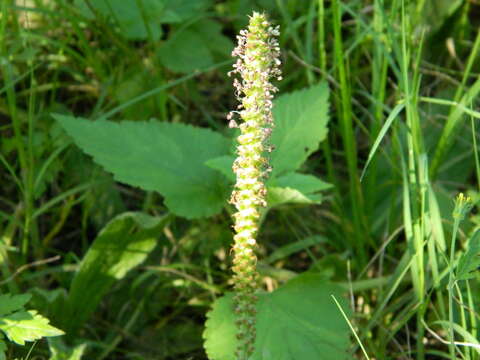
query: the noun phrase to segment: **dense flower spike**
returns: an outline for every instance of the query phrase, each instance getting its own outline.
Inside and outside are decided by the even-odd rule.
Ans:
[[[247,360],[254,350],[255,336],[255,311],[257,282],[256,259],[255,251],[260,208],[266,206],[266,189],[263,181],[271,169],[262,154],[266,151],[271,151],[272,147],[266,143],[273,127],[272,106],[273,95],[278,89],[269,82],[273,78],[281,80],[278,40],[274,37],[279,35],[278,27],[271,27],[264,14],[254,13],[250,18],[248,30],[242,30],[238,37],[238,44],[231,54],[238,58],[233,70],[229,74],[239,74],[242,80],[235,78],[233,82],[240,105],[237,111],[231,111],[227,117],[230,127],[238,127],[241,133],[237,139],[237,157],[233,165],[237,180],[230,200],[237,210],[234,216],[235,225],[233,270],[236,294],[235,301],[239,345],[236,354],[238,360]],[[239,125],[234,119],[234,115],[239,115],[242,121]]]

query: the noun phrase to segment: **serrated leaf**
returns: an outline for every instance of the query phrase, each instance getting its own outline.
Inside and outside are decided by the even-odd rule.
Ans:
[[[477,230],[470,239],[468,245],[468,249],[462,255],[459,260],[456,275],[456,280],[467,280],[475,277],[475,272],[480,266],[480,230]]]
[[[291,172],[276,178],[272,176],[267,182],[268,190],[270,194],[268,200],[270,207],[284,203],[291,202],[304,204],[317,203],[321,202],[322,196],[318,194],[312,194],[331,188],[332,185],[323,181],[315,176]],[[232,184],[235,180],[235,175],[231,169],[234,160],[234,156],[223,156],[218,158],[210,159],[204,163],[208,166],[221,172]]]
[[[64,317],[66,333],[73,336],[93,312],[105,294],[116,281],[123,278],[129,271],[144,261],[157,244],[157,240],[161,232],[168,221],[168,217],[154,217],[141,213],[128,212],[117,216],[102,229],[90,247],[82,261],[78,270],[73,279],[67,302],[68,313]]]
[[[293,172],[303,164],[310,154],[317,150],[321,141],[325,138],[328,130],[327,125],[329,119],[328,110],[328,103],[329,91],[326,83],[322,82],[309,88],[282,95],[274,101],[273,108],[275,127],[270,140],[275,148],[271,155],[270,163],[273,169],[270,179],[272,186],[295,188],[299,190],[303,189],[309,193],[326,189],[331,186],[318,179],[314,180],[310,175],[305,175]],[[230,155],[209,159],[207,163],[208,166],[219,171],[231,181],[235,178],[231,168],[235,157]],[[271,181],[280,179],[281,184]],[[309,190],[315,187],[319,190]]]
[[[267,183],[268,190],[267,195],[267,202],[269,208],[287,203],[308,204],[320,203],[322,199],[322,194],[315,194],[320,191],[329,189],[333,186],[325,182],[315,176],[291,172],[276,178],[270,178]],[[235,175],[231,168],[234,160],[233,156],[223,156],[206,161],[206,165],[221,172],[232,184],[235,180]]]
[[[342,308],[348,312],[348,307],[342,299],[340,288],[335,285],[325,282],[320,276],[312,274],[304,274],[295,278],[274,292],[260,295],[257,307],[257,337],[255,345],[255,351],[250,360],[339,360],[352,358],[346,353],[349,346],[349,328],[332,299],[331,295],[342,301]],[[210,360],[234,360],[237,341],[235,336],[236,328],[234,323],[235,319],[232,309],[233,305],[231,294],[216,301],[207,316],[206,329],[204,333],[206,351]]]
[[[213,56],[207,44],[210,40],[200,35],[199,33],[192,30],[186,29],[173,34],[169,39],[169,40],[162,45],[157,52],[159,58],[163,65],[173,72],[184,73],[189,73],[206,68],[207,67],[213,65],[214,61]]]
[[[29,294],[12,295],[8,293],[6,294],[0,295],[0,317],[7,315],[15,311],[22,310],[25,304],[31,299],[31,295]]]
[[[329,91],[326,82],[322,82],[318,84],[306,89],[293,92],[289,94],[281,95],[274,103],[273,111],[275,126],[271,139],[271,143],[275,145],[275,149],[272,153],[271,158],[271,165],[273,169],[272,176],[276,176],[283,173],[297,170],[305,161],[310,154],[317,150],[321,141],[326,137],[327,131],[327,124],[329,119],[328,112],[328,103]]]
[[[0,328],[6,335],[8,339],[20,345],[24,345],[26,341],[34,341],[44,337],[64,335],[64,332],[50,325],[48,319],[40,315],[34,310],[17,312],[10,315],[0,318]]]
[[[321,203],[322,198],[322,194],[305,194],[296,189],[291,188],[269,187],[267,193],[267,199],[268,207],[271,208],[283,204],[287,203],[302,204],[308,205],[309,204],[317,204]]]
[[[210,130],[177,123],[169,123],[153,121],[145,122],[126,121],[119,123],[103,120],[93,122],[85,119],[59,115],[53,115],[82,150],[93,157],[95,161],[114,174],[116,180],[151,191],[157,191],[165,197],[165,204],[175,214],[189,218],[196,218],[210,216],[220,212],[228,195],[226,178],[204,164],[207,160],[227,154],[229,150],[229,141],[221,135]]]
[[[310,175],[291,172],[273,179],[272,180],[272,185],[279,187],[296,189],[297,190],[304,194],[310,194],[321,191],[326,190],[332,187],[332,185],[323,181],[315,176]]]

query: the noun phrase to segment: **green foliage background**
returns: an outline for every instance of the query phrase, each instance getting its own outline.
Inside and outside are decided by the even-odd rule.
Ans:
[[[267,184],[269,205],[262,217],[258,266],[262,280],[256,359],[374,358],[379,359],[479,359],[478,297],[480,167],[478,157],[480,6],[475,0],[309,0],[7,0],[0,2],[0,358],[67,360],[94,359],[231,359],[235,341],[229,308],[231,228],[229,197],[233,180],[234,130],[227,128],[226,114],[237,106],[228,72],[234,60],[230,56],[239,30],[244,28],[252,11],[265,11],[281,29],[282,69],[284,76],[274,107],[276,127],[271,140],[277,149],[270,155],[273,171]],[[451,217],[459,191],[471,196],[472,208],[462,221]]]

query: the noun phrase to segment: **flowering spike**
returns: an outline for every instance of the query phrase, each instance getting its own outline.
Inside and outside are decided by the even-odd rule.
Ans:
[[[267,159],[262,155],[266,151],[270,151],[271,147],[267,142],[273,126],[272,105],[273,94],[279,90],[270,83],[270,79],[281,79],[278,40],[274,37],[279,35],[279,27],[271,27],[264,14],[254,12],[250,18],[248,30],[242,30],[237,38],[238,44],[231,54],[238,58],[228,76],[239,74],[241,79],[234,78],[233,84],[237,98],[241,103],[237,112],[242,120],[241,124],[230,124],[240,129],[240,134],[237,139],[237,157],[232,167],[237,179],[230,201],[238,211],[233,215],[235,224],[233,271],[236,294],[235,299],[235,312],[237,316],[237,336],[239,344],[237,350],[237,360],[246,360],[253,354],[255,339],[255,317],[256,291],[258,287],[258,274],[256,270],[256,259],[255,251],[257,244],[256,238],[261,207],[266,206],[266,191],[264,180],[270,170]],[[232,114],[227,117],[231,123]]]

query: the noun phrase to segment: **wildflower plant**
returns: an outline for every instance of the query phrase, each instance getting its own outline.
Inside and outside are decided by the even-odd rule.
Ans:
[[[237,138],[237,157],[233,164],[233,170],[236,176],[236,183],[230,201],[238,211],[233,215],[235,232],[233,249],[234,253],[233,266],[235,290],[235,305],[238,345],[236,359],[247,359],[253,353],[256,333],[255,322],[258,274],[256,270],[256,259],[255,251],[261,208],[266,206],[266,192],[265,179],[270,169],[264,151],[272,152],[272,148],[267,142],[273,128],[272,103],[273,94],[279,90],[269,81],[273,78],[281,79],[278,41],[274,38],[279,35],[278,27],[271,27],[264,14],[254,12],[250,19],[248,30],[240,30],[237,47],[233,50],[232,55],[238,57],[233,69],[229,74],[239,74],[242,80],[235,78],[233,83],[236,90],[237,98],[240,102],[239,111],[232,111],[228,116],[230,127],[238,127],[241,133]],[[233,118],[235,114],[239,114],[241,119],[240,126]]]
[[[218,214],[226,207],[228,197],[237,210],[233,215],[234,223],[233,267],[235,291],[217,299],[208,314],[204,334],[204,348],[210,360],[261,360],[267,352],[271,358],[311,360],[321,358],[327,360],[344,360],[349,342],[348,328],[328,294],[336,294],[336,298],[342,300],[342,289],[326,281],[324,275],[307,273],[298,275],[272,292],[259,291],[256,258],[257,236],[261,217],[272,208],[287,204],[308,205],[321,203],[323,191],[332,187],[312,174],[302,173],[302,166],[310,155],[319,149],[319,144],[327,135],[329,88],[325,81],[273,98],[278,89],[269,81],[281,79],[278,41],[279,30],[268,23],[264,14],[253,13],[250,19],[249,27],[238,35],[238,45],[232,53],[238,58],[230,75],[235,75],[234,85],[240,105],[228,115],[229,126],[240,131],[236,139],[227,138],[221,133],[179,122],[157,121],[113,121],[102,118],[94,121],[69,115],[53,114],[56,120],[79,147],[120,182],[158,193],[162,196],[164,208],[172,216],[194,219],[210,217]],[[78,294],[91,277],[98,277],[92,270],[78,278]],[[89,316],[100,300],[100,295],[89,300],[89,311],[83,311],[83,320]],[[128,220],[125,226],[144,227],[129,217],[117,219],[121,224]],[[72,312],[81,307],[80,297],[71,296]],[[232,155],[232,141],[237,141],[236,152]],[[102,232],[96,241],[102,242],[107,233]],[[105,271],[103,266],[94,271]]]

